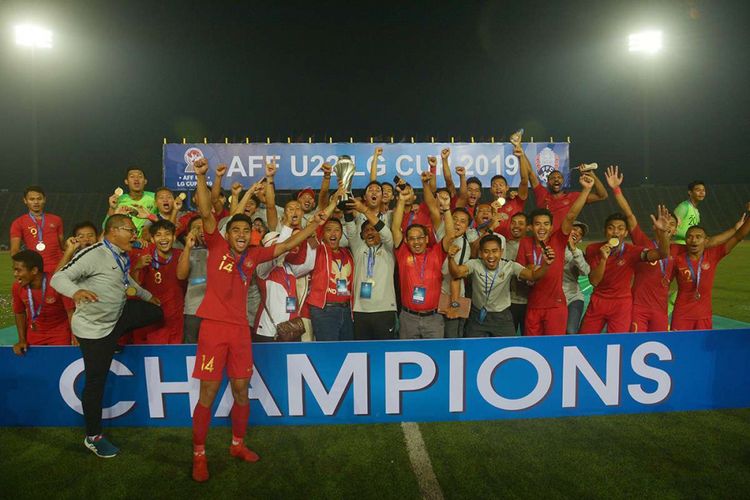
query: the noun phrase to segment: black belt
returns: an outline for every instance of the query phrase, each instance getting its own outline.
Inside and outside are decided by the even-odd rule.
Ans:
[[[402,307],[402,310],[414,315],[422,317],[430,316],[436,314],[437,310],[435,309],[427,311],[417,311],[409,309],[405,307]]]
[[[349,305],[350,305],[348,301],[344,302],[327,302],[325,306],[326,307],[349,307]]]

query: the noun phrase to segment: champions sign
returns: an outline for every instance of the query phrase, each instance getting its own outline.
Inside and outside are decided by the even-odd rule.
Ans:
[[[750,406],[750,329],[677,333],[400,341],[262,344],[254,346],[256,368],[250,383],[251,423],[273,425],[480,420],[634,413],[742,407]],[[192,409],[198,400],[199,382],[191,377],[195,357],[195,345],[174,346],[129,346],[112,362],[103,411],[108,426],[190,426]],[[83,362],[76,347],[32,347],[24,357],[15,356],[10,347],[0,348],[0,381],[2,385],[0,426],[75,426],[83,424],[81,401]],[[232,397],[225,380],[213,409],[215,421],[228,426]]]
[[[223,188],[229,188],[233,182],[239,182],[247,187],[264,176],[264,165],[269,162],[275,162],[280,166],[275,178],[280,188],[293,190],[320,185],[323,174],[322,165],[327,162],[333,165],[341,154],[350,156],[357,168],[353,183],[353,188],[364,188],[370,179],[370,166],[376,145],[383,148],[383,154],[377,159],[378,180],[391,182],[396,174],[417,188],[422,185],[418,174],[428,168],[427,156],[440,156],[440,151],[446,147],[451,149],[450,164],[453,171],[456,166],[465,166],[467,177],[477,176],[486,188],[494,175],[503,175],[512,187],[520,183],[520,166],[518,158],[513,155],[511,143],[421,143],[373,144],[367,143],[255,144],[167,144],[163,146],[163,162],[164,186],[179,191],[193,190],[197,184],[192,165],[197,158],[205,157],[211,166],[208,177],[211,182],[216,165],[224,162],[229,168],[222,182]],[[570,168],[568,143],[524,143],[524,150],[540,180],[544,182],[551,171],[560,170],[566,179]],[[438,185],[442,185],[442,169],[439,164],[437,171]]]

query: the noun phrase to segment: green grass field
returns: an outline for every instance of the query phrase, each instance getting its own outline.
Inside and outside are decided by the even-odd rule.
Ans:
[[[107,433],[124,452],[110,460],[98,459],[83,448],[81,428],[0,428],[0,484],[3,498],[191,498],[195,497],[304,498],[418,498],[423,496],[412,468],[400,425],[371,425],[250,428],[247,441],[263,458],[256,464],[240,463],[227,454],[229,428],[212,428],[207,446],[212,477],[208,484],[197,485],[190,480],[191,430],[186,428],[115,428]],[[750,409],[595,417],[452,423],[427,423],[419,425],[436,478],[445,498],[740,498],[750,496]],[[714,313],[750,323],[750,244],[744,243],[719,266],[714,295]],[[9,291],[11,279],[8,253],[0,254],[0,289]],[[0,326],[13,324],[7,292],[1,296]]]

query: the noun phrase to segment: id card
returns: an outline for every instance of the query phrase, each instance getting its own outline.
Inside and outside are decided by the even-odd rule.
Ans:
[[[295,297],[286,297],[286,312],[289,313],[293,313],[297,311],[297,298]]]
[[[372,295],[372,289],[373,283],[369,281],[365,281],[361,283],[360,294],[360,298],[366,299],[370,299]]]
[[[487,311],[486,308],[483,307],[479,312],[478,321],[479,323],[483,323],[485,320],[487,315]]]
[[[418,286],[413,288],[412,301],[417,304],[421,304],[425,302],[426,289],[423,287]]]
[[[336,285],[337,295],[349,295],[349,292],[347,286],[347,280],[345,279],[337,279],[336,281]]]

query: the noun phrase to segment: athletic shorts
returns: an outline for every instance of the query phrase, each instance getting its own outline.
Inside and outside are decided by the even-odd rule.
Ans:
[[[712,317],[701,319],[682,319],[673,315],[672,319],[671,330],[674,331],[703,330],[712,330]]]
[[[70,330],[38,332],[33,330],[29,327],[27,330],[26,340],[29,345],[66,345],[70,347],[72,338]]]
[[[533,308],[527,305],[525,320],[525,330],[524,335],[528,336],[551,335],[563,335],[566,333],[568,312],[566,303],[563,303],[558,306],[551,308]]]
[[[253,364],[251,337],[249,326],[220,322],[203,318],[200,328],[193,377],[202,380],[217,381],[223,379],[223,371],[225,366],[229,379],[241,379],[250,378],[252,374]]]
[[[589,304],[582,321],[579,331],[580,334],[591,334],[602,333],[605,325],[608,333],[625,333],[630,331],[631,321],[632,299],[606,299],[592,295]]]
[[[630,331],[635,333],[652,332],[664,332],[669,331],[669,322],[668,315],[666,310],[658,310],[634,303],[632,307],[631,323],[631,327]]]

